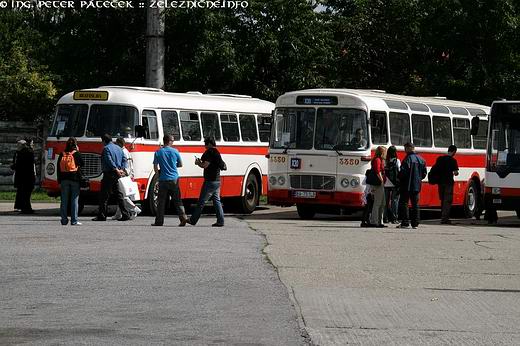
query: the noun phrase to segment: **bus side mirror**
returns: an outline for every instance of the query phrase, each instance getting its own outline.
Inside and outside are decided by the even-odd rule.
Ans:
[[[479,118],[480,117],[476,116],[472,118],[471,123],[471,132],[470,132],[472,136],[474,136],[478,134],[479,126]]]
[[[138,138],[144,138],[146,135],[146,130],[144,126],[140,125],[135,125],[135,129],[134,127],[135,133],[135,137]]]

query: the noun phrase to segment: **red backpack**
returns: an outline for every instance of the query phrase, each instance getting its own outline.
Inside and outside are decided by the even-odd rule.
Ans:
[[[76,164],[73,156],[76,151],[73,151],[69,152],[64,152],[62,153],[62,157],[60,163],[60,171],[63,172],[77,172],[78,168]]]

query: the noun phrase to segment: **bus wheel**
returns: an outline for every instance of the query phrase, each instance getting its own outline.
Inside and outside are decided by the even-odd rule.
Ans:
[[[464,205],[464,214],[466,218],[472,218],[475,214],[477,210],[478,202],[479,195],[477,187],[474,181],[471,181],[468,186],[466,193],[466,195]]]
[[[297,204],[297,211],[300,218],[304,220],[308,220],[312,219],[315,215],[316,213],[314,208],[312,205],[302,204]]]
[[[159,187],[158,180],[158,175],[154,175],[150,184],[148,192],[148,197],[146,201],[146,203],[144,203],[146,213],[152,216],[155,216],[157,212],[158,194]]]
[[[516,212],[517,218],[519,218],[520,220],[520,209],[517,209]]]
[[[245,214],[250,214],[254,211],[258,204],[260,192],[259,191],[259,184],[255,175],[253,174],[249,174],[246,180],[244,196],[240,197],[238,201],[238,212]]]

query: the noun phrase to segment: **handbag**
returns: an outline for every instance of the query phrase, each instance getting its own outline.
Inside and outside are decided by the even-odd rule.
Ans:
[[[366,176],[366,184],[374,186],[380,186],[381,184],[381,180],[380,180],[372,169],[368,169],[365,174]]]
[[[136,194],[139,194],[137,182],[132,181],[131,177],[130,176],[127,176],[119,178],[118,183],[118,187],[125,197],[130,197],[128,198],[134,197],[134,199]]]

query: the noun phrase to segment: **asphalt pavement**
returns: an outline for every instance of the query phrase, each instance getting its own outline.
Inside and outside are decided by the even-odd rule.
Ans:
[[[276,271],[261,252],[266,243],[263,235],[251,230],[244,221],[228,217],[224,228],[211,228],[215,216],[203,217],[197,226],[176,227],[178,220],[173,216],[166,218],[166,227],[151,227],[152,217],[140,217],[130,222],[92,222],[89,217],[81,217],[82,226],[60,226],[56,204],[34,204],[37,215],[18,215],[11,210],[13,204],[0,204],[0,345],[7,345],[207,345],[303,345],[307,343],[297,322],[298,316],[288,292],[279,279]]]

